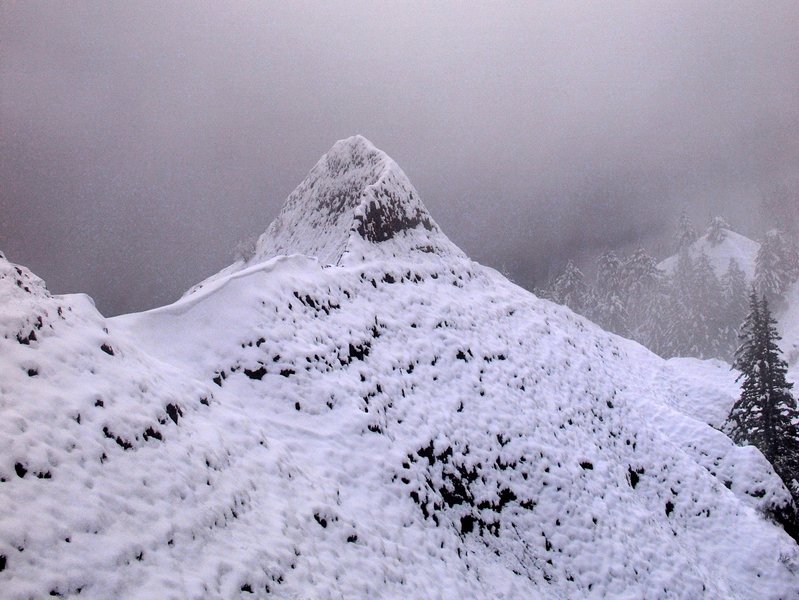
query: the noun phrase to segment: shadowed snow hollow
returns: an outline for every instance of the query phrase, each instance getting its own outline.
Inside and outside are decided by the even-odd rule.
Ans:
[[[681,363],[663,361],[637,344],[613,336],[564,308],[539,299],[464,256],[436,226],[398,166],[361,137],[338,142],[288,200],[284,210],[258,243],[257,255],[214,276],[173,305],[105,320],[83,296],[53,297],[27,271],[2,259],[0,275],[0,428],[0,529],[0,589],[11,599],[54,594],[130,598],[286,597],[577,598],[793,598],[799,589],[797,544],[762,514],[789,501],[784,487],[757,450],[737,447],[711,425],[721,411],[696,408],[734,400],[733,374],[713,363],[692,363],[688,381]]]

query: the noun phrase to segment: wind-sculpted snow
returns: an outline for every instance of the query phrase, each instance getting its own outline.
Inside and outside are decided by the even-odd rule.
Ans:
[[[717,410],[692,410],[691,404],[719,403],[734,390],[727,371],[698,365],[690,375],[704,386],[687,386],[680,368],[554,304],[540,300],[457,252],[426,252],[395,238],[357,245],[357,258],[332,266],[305,256],[282,256],[235,267],[207,281],[172,306],[105,320],[85,296],[50,296],[39,279],[0,258],[0,589],[3,597],[180,598],[278,597],[283,598],[533,598],[794,598],[799,588],[797,544],[763,514],[788,502],[787,492],[757,450],[737,447],[710,425]],[[414,225],[411,237],[438,230]],[[331,236],[324,247],[342,247]]]

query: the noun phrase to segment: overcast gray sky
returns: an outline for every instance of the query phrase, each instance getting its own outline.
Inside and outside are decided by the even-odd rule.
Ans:
[[[359,132],[400,163],[445,232],[475,260],[510,271],[516,282],[531,286],[565,258],[643,240],[657,247],[684,207],[700,223],[719,212],[745,233],[757,234],[753,211],[764,188],[799,178],[799,2],[697,2],[477,3],[136,2],[0,2],[0,250],[45,278],[53,292],[83,291],[92,295],[105,315],[144,309],[176,299],[185,288],[229,263],[236,241],[262,232],[313,164],[336,140]]]

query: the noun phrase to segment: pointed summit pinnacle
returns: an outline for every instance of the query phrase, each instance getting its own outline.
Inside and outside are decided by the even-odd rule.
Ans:
[[[302,183],[292,192],[278,216],[257,242],[256,259],[261,260],[280,254],[302,254],[318,257],[323,264],[342,264],[358,256],[364,258],[388,252],[395,256],[415,251],[430,252],[447,255],[462,254],[446,237],[430,216],[404,172],[391,158],[362,136],[357,135],[338,142],[319,160]]]

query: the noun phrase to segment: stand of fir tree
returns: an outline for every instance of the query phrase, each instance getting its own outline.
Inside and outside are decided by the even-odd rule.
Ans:
[[[791,393],[792,384],[786,380],[787,364],[782,358],[777,342],[780,338],[766,298],[758,296],[754,288],[750,295],[749,312],[740,330],[740,345],[735,355],[734,368],[740,370],[738,381],[742,380],[741,396],[732,407],[725,428],[731,439],[740,445],[755,445],[772,465],[793,497],[793,507],[775,507],[771,517],[780,522],[789,534],[799,541],[799,456],[799,413],[796,402]]]

